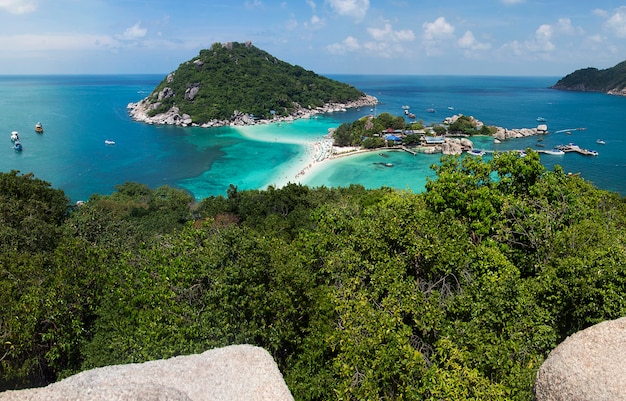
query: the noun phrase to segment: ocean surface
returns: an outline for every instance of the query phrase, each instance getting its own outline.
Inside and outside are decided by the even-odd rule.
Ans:
[[[476,147],[488,150],[549,149],[557,145],[573,142],[584,148],[598,150],[598,157],[569,154],[561,156],[542,155],[541,160],[549,170],[557,163],[569,172],[577,173],[601,188],[626,195],[626,98],[596,93],[565,92],[548,89],[560,77],[421,76],[333,75],[329,77],[352,85],[379,98],[380,104],[373,109],[351,110],[294,122],[241,128],[213,128],[155,126],[133,121],[128,115],[127,104],[145,98],[165,76],[160,75],[0,76],[0,135],[6,135],[4,150],[0,150],[0,171],[18,170],[23,173],[29,172],[63,190],[73,200],[86,200],[93,194],[110,194],[116,186],[130,180],[154,187],[167,185],[188,190],[198,200],[214,195],[223,195],[231,183],[242,189],[262,188],[283,181],[311,158],[312,144],[327,134],[329,129],[371,113],[387,112],[401,116],[403,104],[426,123],[441,122],[445,117],[460,113],[473,116],[487,124],[511,128],[530,128],[538,126],[537,117],[545,117],[550,133],[539,143],[536,137],[510,140],[495,145],[490,138],[473,138]],[[370,153],[323,162],[324,168],[303,176],[299,182],[314,186],[341,186],[357,183],[370,188],[386,186],[418,192],[423,191],[427,177],[435,177],[429,166],[439,161],[440,155],[413,155],[400,151]],[[11,131],[19,131],[23,152],[14,152],[10,138]],[[36,134],[33,128],[38,121],[44,126],[44,134]],[[596,144],[596,139],[604,139],[605,145]],[[115,141],[115,145],[106,145],[105,140]],[[385,167],[383,163],[393,163],[393,168]]]

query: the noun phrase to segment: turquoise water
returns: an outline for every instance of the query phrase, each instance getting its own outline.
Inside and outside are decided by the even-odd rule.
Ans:
[[[198,199],[224,193],[231,182],[241,189],[262,188],[285,177],[288,171],[310,156],[311,148],[306,143],[318,140],[332,127],[370,113],[369,109],[349,111],[307,120],[238,129],[228,127],[213,129],[154,126],[132,121],[127,114],[126,105],[144,98],[162,79],[161,75],[112,76],[0,76],[0,135],[6,135],[6,146],[0,157],[0,171],[18,170],[24,173],[31,172],[66,192],[73,200],[86,199],[93,193],[107,194],[124,181],[142,182],[152,187],[166,184],[188,190]],[[599,157],[587,157],[576,154],[561,156],[542,155],[542,160],[548,168],[560,163],[567,171],[577,172],[600,187],[626,194],[625,125],[626,98],[599,94],[556,91],[545,89],[559,77],[455,77],[335,75],[331,77],[354,85],[367,93],[378,97],[381,103],[371,112],[402,115],[401,105],[410,105],[411,111],[428,123],[439,122],[451,114],[460,113],[472,115],[486,123],[511,128],[535,127],[537,115],[545,117],[551,133],[543,141],[544,149],[570,142],[599,151]],[[303,182],[312,185],[338,186],[358,183],[370,188],[384,186],[421,191],[428,176],[433,176],[429,166],[439,160],[439,155],[411,155],[405,152],[376,152],[331,161],[317,176],[306,175]],[[477,147],[500,150],[536,147],[536,138],[510,140],[497,146],[490,140],[476,139]],[[19,131],[24,151],[18,154],[11,148],[10,131]],[[586,131],[572,131],[571,135],[553,132],[585,126]],[[33,127],[40,121],[46,131],[36,135]],[[605,139],[607,145],[596,145],[597,138]],[[106,139],[114,140],[116,145],[104,145]],[[436,109],[436,113],[426,113],[427,107]],[[380,163],[393,163],[394,167],[385,167]]]

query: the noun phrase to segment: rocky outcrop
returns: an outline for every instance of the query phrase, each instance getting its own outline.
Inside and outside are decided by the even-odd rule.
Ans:
[[[198,355],[182,356],[139,364],[111,366],[89,370],[42,388],[5,392],[0,394],[0,401],[60,401],[64,400],[83,401],[214,401],[237,401],[241,400],[262,401],[292,401],[293,398],[282,377],[271,355],[261,348],[247,345],[237,345],[207,351]]]
[[[442,153],[446,155],[457,155],[462,153],[464,148],[472,148],[473,146],[472,142],[465,138],[446,138],[444,144],[440,145]]]
[[[500,127],[496,127],[496,133],[493,135],[495,139],[497,139],[501,141],[509,139],[520,138],[532,136],[541,135],[547,133],[547,131],[540,130],[537,128],[531,128],[509,129]]]
[[[495,132],[493,135],[494,139],[501,141],[509,139],[528,137],[529,136],[543,135],[548,133],[546,124],[541,124],[535,128],[528,128],[510,129],[494,126]],[[471,122],[475,126],[477,131],[480,131],[485,124],[472,116],[467,116]],[[445,118],[443,122],[448,125],[451,125],[464,115],[460,114]]]
[[[181,115],[178,107],[174,106],[164,113],[158,114],[153,116],[149,116],[149,112],[159,107],[161,100],[174,95],[170,88],[166,87],[156,96],[159,102],[155,103],[148,102],[148,98],[136,103],[129,103],[127,107],[130,115],[134,120],[150,124],[163,125],[194,126],[207,127],[234,126],[240,126],[272,123],[270,122],[290,121],[301,118],[309,118],[315,115],[343,111],[350,108],[369,107],[376,105],[378,101],[376,97],[367,95],[356,100],[345,103],[329,103],[321,107],[305,107],[295,104],[295,111],[288,116],[276,116],[271,119],[256,119],[248,115],[237,110],[234,111],[232,116],[227,120],[214,120],[201,124],[195,124],[189,115],[185,114]],[[185,99],[193,100],[198,91],[198,86],[191,86],[185,93]]]
[[[534,389],[536,401],[601,401],[626,400],[626,342],[626,317],[616,320],[603,322],[574,334],[568,338],[551,352],[538,371]]]

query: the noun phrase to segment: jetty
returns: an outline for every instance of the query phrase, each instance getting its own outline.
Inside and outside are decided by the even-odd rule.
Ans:
[[[567,145],[559,145],[555,147],[557,149],[562,151],[566,153],[572,152],[576,152],[583,155],[592,156],[598,156],[598,152],[594,150],[590,150],[586,149],[580,147],[574,143],[570,143]]]
[[[401,149],[413,155],[414,157],[416,154],[416,152],[408,148],[403,146],[402,148],[401,146]]]

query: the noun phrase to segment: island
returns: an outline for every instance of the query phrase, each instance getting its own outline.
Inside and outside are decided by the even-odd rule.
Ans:
[[[186,126],[215,127],[230,125],[249,125],[308,117],[317,114],[344,110],[350,108],[373,106],[379,102],[375,97],[367,95],[353,86],[330,79],[280,60],[266,52],[257,48],[250,42],[214,43],[210,49],[201,50],[198,56],[182,64],[156,87],[149,96],[138,102],[128,104],[129,112],[133,119],[147,123]]]
[[[595,92],[601,92],[613,95],[617,95],[626,96],[626,60],[610,68],[601,70],[596,68],[590,67],[578,70],[562,78],[556,83],[550,87],[552,89],[578,91]]]

